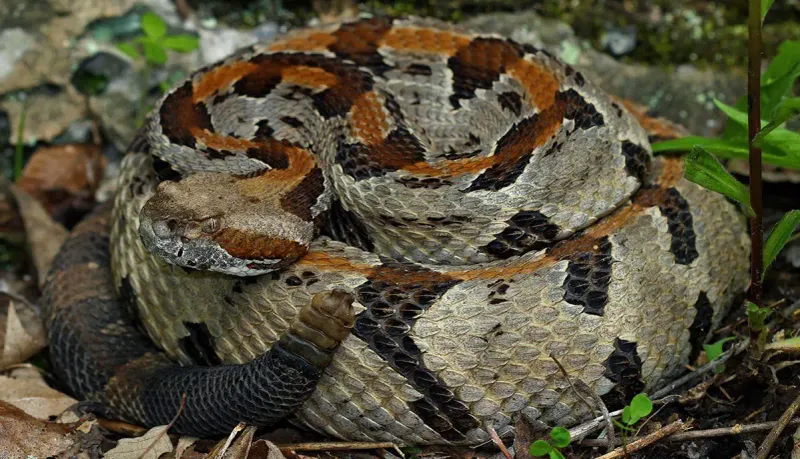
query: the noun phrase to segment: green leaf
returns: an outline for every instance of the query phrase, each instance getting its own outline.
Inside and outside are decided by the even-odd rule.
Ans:
[[[631,422],[632,417],[631,412],[631,407],[629,406],[625,406],[622,413],[621,418],[623,422],[624,423],[630,425],[634,423],[635,421]]]
[[[151,41],[147,41],[143,43],[144,54],[146,59],[150,64],[159,65],[163,65],[167,60],[167,55],[163,48],[157,43]]]
[[[778,53],[762,76],[761,81],[761,107],[763,113],[771,113],[783,98],[791,96],[794,83],[800,75],[800,41],[787,40],[780,45]]]
[[[788,72],[781,76],[776,78],[773,82],[761,86],[761,92],[762,102],[761,107],[763,113],[771,113],[774,109],[782,100],[785,97],[791,96],[791,91],[794,83],[800,75],[800,62],[797,62]]]
[[[770,122],[760,130],[754,139],[754,141],[757,145],[763,143],[765,136],[796,115],[800,114],[800,98],[788,98],[790,99],[785,99],[778,104],[773,112]]]
[[[780,44],[776,56],[772,59],[767,68],[763,73],[761,79],[761,86],[772,84],[777,79],[789,72],[800,62],[800,40],[785,40]],[[743,98],[745,103],[742,107],[746,107],[746,99]]]
[[[126,43],[121,43],[117,44],[117,48],[122,52],[133,59],[138,59],[140,55],[134,44],[129,42],[124,42]]]
[[[557,426],[552,429],[550,433],[550,437],[553,441],[553,445],[559,448],[563,448],[569,445],[571,438],[569,431],[565,427]]]
[[[766,15],[772,5],[774,1],[775,0],[761,0],[761,21],[763,22]]]
[[[536,440],[530,447],[529,451],[530,455],[539,457],[540,456],[544,456],[548,454],[553,448],[547,441],[543,440]]]
[[[776,225],[772,229],[766,241],[764,248],[764,272],[774,261],[778,254],[789,240],[794,232],[800,227],[800,210],[793,210],[786,213]]]
[[[190,52],[196,50],[199,45],[199,37],[188,34],[178,34],[176,35],[170,35],[163,38],[160,43],[165,48],[180,52]]]
[[[710,190],[720,193],[742,204],[748,212],[752,215],[753,211],[749,203],[749,192],[746,186],[736,180],[733,176],[728,173],[714,156],[702,147],[695,146],[685,160],[685,177],[689,180],[702,186]]]
[[[631,409],[631,414],[632,418],[637,418],[632,422],[634,423],[640,419],[648,415],[652,412],[653,406],[652,402],[646,394],[640,393],[635,396],[631,401],[630,405]]]
[[[147,12],[142,15],[141,22],[141,26],[146,35],[151,38],[155,39],[163,37],[167,31],[167,25],[161,17],[152,12]]]
[[[709,361],[710,362],[718,358],[723,352],[723,346],[726,342],[736,339],[733,337],[727,337],[716,342],[712,344],[704,344],[703,347],[706,353],[706,355]],[[714,367],[715,374],[723,373],[725,366],[721,364]]]
[[[746,112],[737,109],[726,104],[715,98],[713,101],[717,107],[727,115],[732,120],[743,127],[747,128],[748,122],[748,116]]]
[[[775,150],[783,154],[788,163],[787,167],[800,168],[800,134],[783,128],[773,127],[769,133],[765,135],[761,141],[755,144],[762,148],[773,148],[772,154],[776,154]],[[746,113],[729,106],[715,99],[714,101],[717,106],[730,117],[729,119],[746,128],[748,122]],[[761,128],[765,127],[768,123],[761,119]]]
[[[651,145],[654,153],[660,153],[672,151],[691,151],[693,147],[698,146],[702,147],[711,152],[722,156],[738,158],[742,157],[747,158],[749,151],[746,142],[743,144],[726,140],[694,136],[689,136],[680,138],[657,142]]]
[[[703,347],[706,353],[708,360],[712,361],[718,358],[723,352],[723,348],[724,344],[735,339],[734,337],[728,337],[720,340],[714,343],[710,344],[704,344]]]
[[[660,153],[672,151],[689,151],[695,146],[699,146],[720,157],[734,159],[748,159],[749,155],[746,130],[742,130],[740,126],[734,123],[728,123],[729,126],[735,126],[740,129],[740,138],[726,138],[720,139],[691,136],[654,143],[652,146],[654,153]],[[787,168],[800,168],[800,153],[785,152],[769,144],[762,146],[762,159],[764,163]],[[785,132],[780,132],[778,142],[789,142],[791,138],[785,137]],[[774,137],[768,140],[775,144]]]
[[[560,451],[556,449],[552,449],[549,453],[549,458],[552,459],[565,459],[565,456]]]
[[[766,318],[770,315],[771,311],[769,308],[764,307],[760,307],[755,304],[751,302],[748,302],[747,309],[747,314],[751,330],[755,331],[759,331],[763,329],[765,325]]]

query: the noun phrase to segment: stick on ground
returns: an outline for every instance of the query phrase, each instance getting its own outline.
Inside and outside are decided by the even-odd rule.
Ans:
[[[611,452],[597,458],[598,459],[614,459],[627,456],[629,453],[637,451],[653,444],[683,429],[685,425],[682,420],[678,420],[646,436],[640,438],[622,447],[616,449]]]
[[[768,456],[770,451],[780,435],[790,422],[795,414],[800,408],[800,394],[794,401],[793,401],[782,415],[759,447],[756,455],[756,459],[766,459]]]

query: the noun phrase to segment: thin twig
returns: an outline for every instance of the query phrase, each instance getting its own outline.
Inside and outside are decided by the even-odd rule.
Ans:
[[[614,424],[607,407],[599,395],[586,384],[582,380],[578,380],[577,387],[592,398],[595,403],[600,409],[602,413],[602,416],[606,424],[607,438],[615,443],[616,439]],[[611,451],[612,447],[609,447],[609,452]]]
[[[658,409],[645,419],[645,420],[639,427],[636,431],[634,435],[634,436],[638,436],[643,428],[662,410],[667,406],[665,404],[658,408]]]
[[[614,425],[608,410],[605,404],[599,396],[586,384],[581,380],[577,380],[583,391],[592,398],[595,403],[600,409],[602,416],[600,416],[605,422],[607,426],[607,435],[612,441],[616,441],[614,430]],[[597,412],[594,409],[583,396],[573,383],[566,370],[557,358],[551,352],[550,357],[556,364],[575,394],[587,407],[591,413],[597,416]]]
[[[282,451],[327,451],[350,450],[383,449],[396,449],[396,444],[389,442],[307,442],[303,443],[276,445]]]
[[[589,410],[593,415],[598,416],[595,410],[592,406],[581,394],[574,386],[569,375],[563,366],[555,356],[551,352],[550,357],[556,364],[560,370],[565,379],[568,383],[573,391],[576,395],[584,404]]]
[[[731,347],[717,358],[676,380],[654,393],[650,398],[655,400],[660,399],[669,394],[679,387],[685,384],[694,378],[700,376],[713,370],[725,362],[731,357],[738,354],[746,349],[750,340],[746,339],[739,343]]]
[[[500,438],[493,426],[487,425],[487,430],[493,442],[502,452],[506,459],[513,459],[513,457]]]
[[[572,441],[578,442],[596,430],[602,425],[606,423],[606,416],[599,416],[574,427],[569,430]],[[670,395],[657,400],[653,400],[653,405],[666,405],[680,400],[680,396],[676,395]],[[623,410],[617,410],[608,413],[608,418],[615,418],[621,415]]]
[[[575,441],[579,441],[606,423],[605,416],[600,416],[576,426],[569,430],[571,438]],[[620,415],[623,410],[617,410],[609,413],[609,418],[614,418]]]
[[[682,420],[678,420],[646,436],[640,438],[627,444],[624,448],[618,448],[609,453],[608,453],[597,458],[598,459],[613,459],[622,457],[628,454],[628,453],[637,451],[655,443],[683,429],[685,425]]]
[[[230,446],[234,439],[247,425],[243,422],[239,422],[232,430],[226,440],[221,449],[217,451],[213,454],[213,458],[222,458]]]
[[[149,429],[122,421],[104,418],[104,417],[97,416],[97,421],[100,426],[108,431],[130,437],[136,437],[144,435]]]
[[[177,411],[177,412],[170,422],[168,423],[166,427],[152,442],[141,454],[138,459],[141,459],[147,456],[150,451],[159,440],[165,435],[178,419],[182,412],[185,407],[186,401],[186,393],[182,393],[181,402]]]
[[[668,437],[664,438],[664,441],[673,442],[702,439],[736,435],[768,431],[778,424],[777,420],[768,422],[743,425],[738,424],[730,427],[726,427],[702,430],[694,430],[686,432],[677,433]],[[606,447],[609,443],[607,439],[586,439],[579,442],[580,446],[589,447]],[[793,418],[786,426],[800,424],[800,418]],[[639,438],[633,438],[634,442]]]
[[[766,459],[770,451],[780,435],[792,419],[794,415],[800,408],[800,394],[794,401],[793,401],[782,415],[759,447],[757,451],[756,459]]]

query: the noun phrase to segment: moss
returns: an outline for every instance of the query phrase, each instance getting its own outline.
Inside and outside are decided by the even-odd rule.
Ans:
[[[637,45],[626,60],[655,64],[669,64],[692,63],[697,65],[724,68],[735,66],[744,66],[747,47],[746,10],[734,2],[690,2],[686,0],[640,0],[624,2],[614,0],[576,1],[543,0],[537,9],[543,15],[561,20],[571,25],[578,36],[587,39],[599,49],[602,45],[602,37],[609,28],[636,27]],[[781,22],[783,18],[791,18],[791,15],[775,16],[771,11],[763,31],[765,56],[773,56],[780,42],[792,36],[800,25],[790,19]]]
[[[688,63],[719,68],[744,67],[747,43],[746,21],[747,13],[746,2],[718,2],[710,0],[451,0],[366,0],[357,2],[362,11],[396,16],[409,15],[427,16],[457,22],[479,14],[520,11],[533,9],[543,16],[558,19],[572,26],[578,36],[601,49],[603,36],[610,28],[635,27],[638,45],[623,59],[650,64],[669,65]],[[215,0],[206,2],[188,0],[201,11],[231,25],[254,25],[266,19],[299,26],[315,16],[312,0],[301,0],[289,2],[277,0]],[[769,14],[763,31],[765,57],[773,56],[780,42],[793,36],[800,27],[795,15],[782,12],[779,8],[791,8],[776,5]]]

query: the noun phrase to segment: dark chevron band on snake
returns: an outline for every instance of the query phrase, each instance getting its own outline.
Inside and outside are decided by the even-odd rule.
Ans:
[[[166,93],[124,158],[113,208],[101,210],[81,225],[62,249],[47,283],[43,303],[48,314],[54,368],[76,395],[103,403],[113,415],[145,425],[165,424],[175,415],[185,392],[187,405],[174,428],[193,435],[223,435],[240,421],[268,427],[283,418],[336,438],[406,444],[480,444],[489,440],[488,426],[507,436],[520,416],[538,424],[571,424],[590,414],[571,392],[550,355],[601,395],[646,390],[664,384],[680,372],[746,285],[747,248],[743,217],[727,201],[684,180],[681,158],[652,158],[648,138],[676,136],[674,125],[644,116],[642,109],[604,94],[574,69],[541,50],[497,36],[471,34],[451,25],[427,20],[377,18],[302,30],[270,44],[257,45],[199,71]]]

